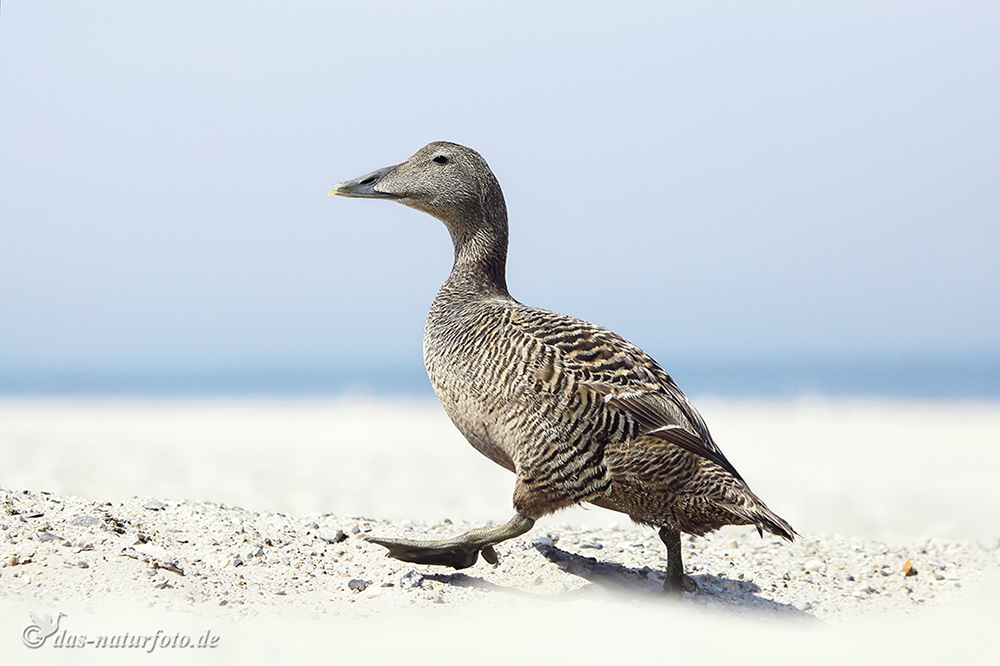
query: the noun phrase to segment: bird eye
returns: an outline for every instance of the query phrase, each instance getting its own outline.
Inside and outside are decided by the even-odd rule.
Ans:
[[[446,156],[440,155],[434,158],[433,157],[433,161],[439,164],[445,164],[448,162],[448,158]]]

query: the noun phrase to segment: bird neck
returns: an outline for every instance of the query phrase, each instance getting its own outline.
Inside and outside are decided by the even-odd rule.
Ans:
[[[506,283],[505,272],[508,238],[506,212],[501,195],[498,204],[479,206],[477,211],[470,211],[462,218],[467,223],[459,225],[448,225],[451,233],[455,251],[453,268],[445,285],[463,292],[484,296],[509,296]],[[467,224],[470,219],[478,220],[474,225]]]

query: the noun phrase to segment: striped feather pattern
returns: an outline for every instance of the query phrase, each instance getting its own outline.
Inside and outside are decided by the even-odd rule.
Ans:
[[[698,534],[728,524],[751,524],[791,540],[794,530],[763,504],[714,442],[703,419],[664,370],[640,349],[609,330],[584,321],[520,304],[509,295],[505,279],[508,228],[504,199],[495,176],[478,153],[455,143],[431,143],[405,162],[333,187],[333,193],[391,199],[439,218],[449,230],[456,254],[453,269],[431,306],[424,334],[424,359],[430,380],[448,416],[476,449],[517,475],[513,504],[519,513],[531,519],[585,501],[626,513],[641,523]]]

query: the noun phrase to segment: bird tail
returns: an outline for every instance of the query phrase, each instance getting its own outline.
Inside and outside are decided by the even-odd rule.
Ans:
[[[726,524],[733,524],[754,525],[762,537],[765,530],[773,535],[781,537],[791,542],[797,534],[790,524],[767,507],[765,503],[750,490],[744,482],[740,482],[734,487],[730,487],[721,499],[708,500],[715,506],[716,511],[721,511],[729,515],[730,519]]]
[[[754,524],[762,537],[763,535],[763,530],[792,542],[797,533],[788,522],[783,519],[765,506],[761,505],[762,511],[756,512]]]
[[[746,520],[747,524],[751,524],[755,526],[762,537],[765,530],[774,535],[792,542],[797,533],[788,522],[769,509],[758,497],[748,490],[745,502],[737,506],[729,506],[730,510]]]

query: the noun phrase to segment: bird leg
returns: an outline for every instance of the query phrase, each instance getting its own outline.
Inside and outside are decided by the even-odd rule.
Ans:
[[[683,573],[682,554],[681,549],[680,534],[678,530],[666,527],[660,527],[659,534],[667,549],[667,576],[663,587],[668,592],[695,591],[698,587],[696,581]]]
[[[496,564],[498,559],[492,545],[519,536],[532,528],[534,520],[517,513],[512,519],[503,525],[491,528],[478,528],[449,539],[420,541],[416,540],[373,537],[365,537],[367,541],[386,547],[388,551],[387,556],[404,561],[422,564],[450,566],[456,569],[463,569],[471,566],[476,562],[480,551],[485,560],[491,564]]]

